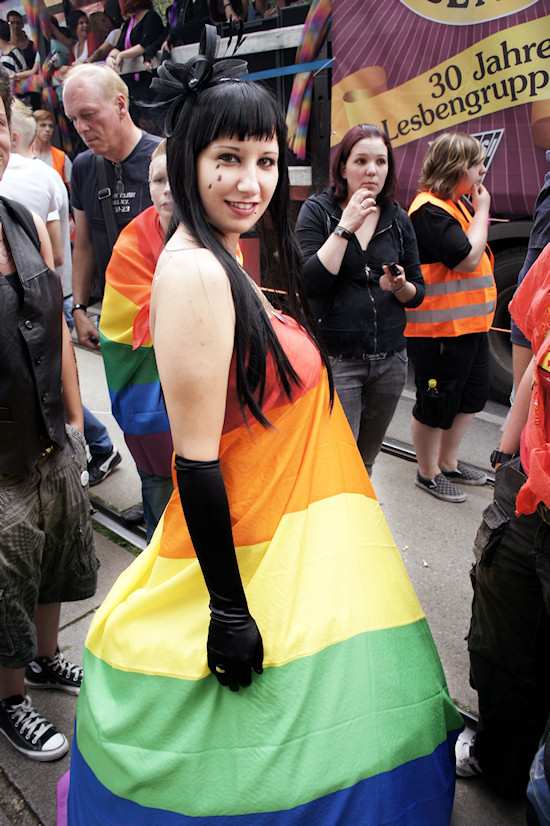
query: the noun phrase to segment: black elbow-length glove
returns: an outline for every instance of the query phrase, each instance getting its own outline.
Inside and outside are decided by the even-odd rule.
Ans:
[[[258,674],[262,672],[263,646],[261,635],[249,611],[238,567],[232,533],[228,500],[219,461],[192,461],[176,455],[175,466],[181,502],[190,535],[210,596],[211,617],[207,645],[208,666],[221,684],[236,692],[240,686],[250,686],[252,669]]]

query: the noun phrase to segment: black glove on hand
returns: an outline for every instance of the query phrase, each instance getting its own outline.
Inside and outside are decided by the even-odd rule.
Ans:
[[[230,515],[226,491],[218,460],[210,461],[192,461],[176,455],[175,465],[181,502],[189,531],[210,596],[211,619],[207,645],[208,666],[219,682],[235,691],[251,684],[251,670],[262,673],[263,649],[262,638],[254,620],[250,615],[239,572],[231,529]]]
[[[263,648],[262,638],[255,622],[247,610],[239,612],[234,610],[230,613],[215,610],[211,604],[211,619],[207,643],[208,665],[221,684],[228,686],[233,691],[238,691],[239,685],[248,686],[251,682],[251,669],[262,674]]]

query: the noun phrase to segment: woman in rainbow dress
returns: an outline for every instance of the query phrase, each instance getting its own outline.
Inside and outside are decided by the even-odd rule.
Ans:
[[[116,583],[92,622],[84,654],[84,685],[79,696],[68,808],[70,826],[164,826],[298,826],[349,824],[440,826],[450,821],[454,792],[454,743],[462,722],[450,699],[433,639],[377,502],[344,413],[332,394],[327,358],[320,350],[304,309],[299,276],[299,253],[291,232],[284,117],[265,88],[239,79],[247,67],[239,60],[213,61],[217,37],[208,26],[199,56],[184,66],[163,64],[157,88],[173,97],[167,121],[167,161],[175,220],[156,270],[151,299],[150,326],[174,443],[176,488],[150,545]],[[237,242],[264,216],[271,232],[269,286],[282,301],[275,309],[237,261]]]

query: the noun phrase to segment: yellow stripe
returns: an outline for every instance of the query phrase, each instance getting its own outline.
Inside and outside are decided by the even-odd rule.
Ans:
[[[361,633],[408,624],[424,617],[377,501],[360,494],[343,494],[311,504],[307,510],[283,516],[272,541],[237,550],[239,565],[250,608],[262,632],[265,650],[264,666],[276,666],[318,652],[328,646]],[[207,592],[197,559],[175,559],[156,557],[161,532],[158,528],[152,543],[118,580],[95,617],[86,644],[93,654],[119,669],[197,680],[207,675],[206,642],[209,618]]]
[[[112,341],[133,346],[133,323],[139,308],[136,304],[114,289],[110,284],[106,282],[99,329],[106,338]]]

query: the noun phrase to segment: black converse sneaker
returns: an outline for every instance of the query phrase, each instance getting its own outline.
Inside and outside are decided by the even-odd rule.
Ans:
[[[16,701],[11,703],[6,700],[0,700],[0,730],[16,750],[33,760],[40,761],[52,761],[60,758],[66,754],[69,748],[69,744],[66,737],[62,734],[50,723],[36,712],[32,705],[31,698],[27,695],[24,699],[19,697],[7,698]]]
[[[46,657],[37,657],[26,666],[25,673],[25,685],[35,688],[56,688],[78,696],[82,680],[82,668],[69,662],[58,649],[53,659]]]

